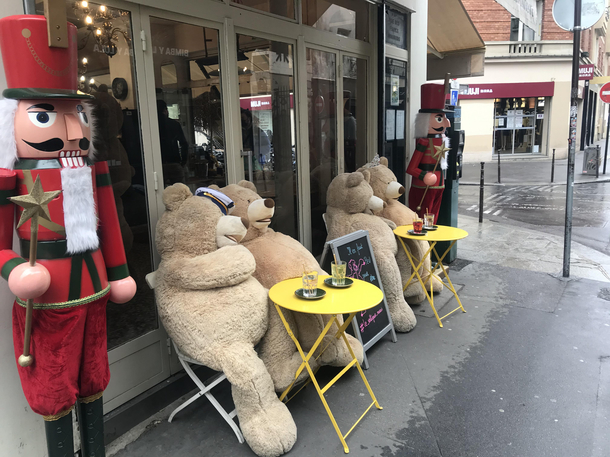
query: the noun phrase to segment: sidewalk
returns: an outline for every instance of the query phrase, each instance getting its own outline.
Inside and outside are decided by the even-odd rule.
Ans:
[[[486,221],[479,226],[477,219],[459,215],[459,225],[471,235],[458,243],[458,258],[450,267],[450,279],[462,287],[459,294],[467,313],[455,313],[439,328],[427,304],[414,307],[419,323],[410,334],[399,334],[397,344],[385,338],[368,351],[371,368],[365,373],[384,410],[372,410],[346,439],[353,457],[441,457],[562,457],[607,456],[610,448],[610,298],[610,258],[573,242],[572,278],[560,278],[563,240],[540,232]],[[239,445],[230,429],[204,398],[184,409],[170,425],[166,418],[176,405],[172,405],[108,446],[108,457],[231,456],[254,456],[247,444]],[[325,457],[346,455],[314,390],[308,386],[288,404],[298,428],[298,439],[289,457]],[[369,404],[365,388],[353,369],[325,395],[344,433]],[[230,406],[230,389],[225,382],[215,389],[216,397]],[[325,366],[319,373],[328,382],[339,370]],[[445,309],[450,310],[457,305],[452,297]]]
[[[538,185],[551,183],[552,158],[544,156],[537,158],[512,158],[507,155],[500,155],[500,172],[501,184],[512,185],[518,184],[525,185]],[[575,155],[575,165],[574,180],[575,184],[598,182],[610,182],[610,163],[607,164],[605,176],[603,172],[605,140],[595,143],[600,146],[601,165],[599,171],[599,178],[596,179],[595,174],[582,174],[584,151],[577,151]],[[460,181],[460,185],[480,185],[480,162],[463,163],[462,177]],[[497,160],[485,162],[484,173],[485,185],[498,185],[498,165]],[[567,159],[557,160],[556,158],[553,184],[566,184],[567,176]],[[608,155],[608,162],[610,162],[610,149]]]

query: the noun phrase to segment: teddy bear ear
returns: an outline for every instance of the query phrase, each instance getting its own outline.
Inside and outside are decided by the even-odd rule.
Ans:
[[[219,185],[218,187],[216,184],[213,184],[208,186],[211,190],[212,189],[220,191]]]
[[[387,168],[388,164],[388,159],[385,157],[380,157],[380,165],[386,166]]]
[[[363,173],[359,172],[353,172],[355,173],[350,173],[348,177],[347,178],[347,187],[350,188],[356,187],[364,180],[364,176]]]
[[[363,169],[361,173],[363,174],[365,181],[370,183],[371,175],[369,170],[367,169]]]
[[[247,180],[242,180],[238,182],[239,187],[240,186],[246,188],[253,191],[253,192],[258,193],[255,185],[251,182]]]
[[[193,195],[190,190],[187,186],[181,183],[176,183],[171,186],[167,187],[163,192],[163,202],[167,210],[173,211],[180,207],[185,200]]]

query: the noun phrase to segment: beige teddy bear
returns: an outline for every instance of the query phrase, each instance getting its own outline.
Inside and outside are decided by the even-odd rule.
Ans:
[[[212,369],[224,372],[232,386],[232,393],[244,438],[257,455],[265,457],[278,456],[290,450],[296,441],[296,426],[289,411],[276,395],[272,380],[264,364],[253,348],[262,338],[268,325],[268,292],[252,275],[255,270],[255,260],[246,248],[237,244],[246,234],[247,229],[238,217],[224,216],[218,206],[206,197],[193,196],[187,186],[177,183],[165,189],[162,195],[166,210],[157,225],[156,244],[162,259],[157,272],[155,290],[160,317],[170,336],[185,354]]]
[[[299,242],[291,237],[268,228],[276,208],[273,199],[263,199],[257,194],[255,185],[248,181],[242,181],[219,189],[234,201],[235,206],[232,214],[247,219],[250,226],[242,243],[252,254],[256,261],[256,270],[253,275],[264,287],[270,288],[283,280],[301,276],[304,270],[325,273],[311,253]],[[302,361],[294,343],[282,323],[274,305],[270,303],[268,330],[259,347],[259,355],[264,362],[274,382],[276,391],[283,392],[294,380],[295,373]],[[304,351],[308,352],[330,319],[330,315],[321,315],[292,312],[284,309],[283,313]],[[334,335],[338,329],[335,324],[320,346],[326,349],[317,360],[313,356],[310,360],[313,369],[320,365],[344,366],[353,360],[343,340],[336,339]],[[351,346],[360,363],[362,363],[363,349],[359,341],[347,334]],[[301,379],[307,376],[307,372],[303,372]],[[317,350],[316,357],[321,352]]]
[[[382,199],[385,203],[382,210],[375,214],[391,221],[398,226],[412,224],[413,220],[417,218],[417,214],[397,200],[405,191],[404,187],[398,182],[396,176],[388,167],[387,157],[380,157],[378,165],[368,164],[357,171],[368,170],[370,174],[370,184],[373,189],[374,195]],[[403,287],[414,272],[402,245],[398,242],[397,262],[400,269]],[[404,292],[405,299],[411,304],[416,304],[421,302],[425,299],[425,295],[419,282],[415,276],[409,286]],[[407,247],[414,258],[415,262],[419,262],[429,249],[429,243],[424,240],[404,240]],[[430,256],[428,255],[419,271],[423,281],[427,284],[431,269]],[[443,282],[434,274],[432,280],[433,292],[440,293],[443,289]]]
[[[358,230],[367,230],[375,257],[389,310],[394,324],[395,330],[401,332],[409,332],[416,324],[415,315],[405,300],[402,291],[400,271],[396,261],[396,257],[398,250],[397,242],[391,227],[396,227],[393,223],[371,213],[381,210],[383,206],[383,201],[373,195],[373,190],[368,182],[371,174],[366,169],[359,172],[341,174],[334,178],[327,191],[327,208],[326,217],[329,240],[343,236]]]

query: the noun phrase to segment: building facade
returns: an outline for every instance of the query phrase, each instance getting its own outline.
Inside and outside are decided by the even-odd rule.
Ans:
[[[181,369],[157,316],[153,292],[147,286],[144,277],[158,266],[159,256],[155,249],[155,227],[164,209],[162,194],[164,187],[180,181],[192,189],[213,184],[220,187],[246,179],[254,182],[261,196],[273,198],[277,205],[272,227],[299,240],[316,255],[321,251],[326,235],[323,219],[327,184],[339,173],[354,171],[380,151],[387,156],[400,181],[406,182],[405,165],[414,145],[410,124],[419,108],[420,84],[449,72],[460,77],[482,73],[484,45],[459,0],[431,0],[433,25],[428,35],[429,9],[427,0],[368,1],[362,0],[175,0],[170,4],[160,0],[94,2],[65,0],[67,18],[78,27],[79,89],[94,96],[103,130],[96,147],[108,162],[130,271],[139,286],[135,298],[127,304],[107,306],[108,347],[112,378],[104,397],[105,413],[117,414],[130,401],[167,382]],[[0,373],[0,402],[5,413],[0,433],[3,449],[11,455],[45,455],[43,423],[27,406],[14,365],[11,322],[12,294],[3,280],[0,284],[0,361],[6,368]],[[44,14],[42,1],[4,0],[2,14]],[[453,29],[461,31],[459,40],[451,40],[451,31],[441,25],[457,21]],[[4,73],[0,71],[0,90],[6,88]]]
[[[507,0],[464,0],[464,5],[486,45],[485,64],[485,76],[478,78],[459,79],[461,85],[460,104],[462,108],[462,126],[467,133],[464,161],[479,161],[490,160],[498,155],[523,158],[549,156],[555,151],[557,158],[566,158],[568,148],[572,58],[572,33],[559,28],[553,19],[552,0],[530,0],[522,2]],[[584,81],[579,81],[579,124],[577,140],[583,147],[600,138],[605,124],[601,104],[597,102],[600,85],[591,83],[589,90]],[[594,76],[607,75],[606,37],[608,17],[605,13],[595,25],[582,33],[580,65],[593,65]]]

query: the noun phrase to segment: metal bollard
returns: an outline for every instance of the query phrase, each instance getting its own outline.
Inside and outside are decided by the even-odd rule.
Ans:
[[[549,182],[553,183],[554,181],[554,176],[555,158],[555,148],[553,149],[552,160],[551,177],[551,181]]]
[[[484,188],[484,167],[485,163],[481,162],[480,184],[479,208],[479,223],[483,223],[483,210]]]
[[[499,151],[497,155],[498,161],[498,183],[501,183],[501,167],[500,154]]]
[[[600,157],[600,145],[597,145],[596,150],[596,178],[599,178],[599,174],[600,162],[601,162]]]

